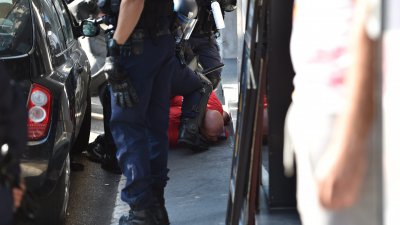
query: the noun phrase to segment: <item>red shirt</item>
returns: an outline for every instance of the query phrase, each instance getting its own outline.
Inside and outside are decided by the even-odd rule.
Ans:
[[[178,137],[180,121],[182,104],[182,96],[174,96],[170,101],[169,125],[168,131],[169,143],[172,147],[176,146]],[[221,102],[219,100],[214,92],[212,92],[209,99],[207,106],[207,110],[216,110],[220,112],[222,116],[223,115],[223,111]]]

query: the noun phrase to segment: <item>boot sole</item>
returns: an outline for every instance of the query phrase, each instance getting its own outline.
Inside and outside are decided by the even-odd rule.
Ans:
[[[195,144],[195,143],[182,139],[181,139],[177,141],[178,145],[179,146],[180,146],[188,148],[196,152],[200,152],[208,150],[208,148],[204,148],[198,147],[200,146]]]

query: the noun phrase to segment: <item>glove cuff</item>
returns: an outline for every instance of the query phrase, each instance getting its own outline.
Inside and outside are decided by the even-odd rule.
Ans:
[[[112,38],[107,41],[107,52],[108,56],[115,57],[119,57],[120,55],[120,53],[121,45],[118,45],[115,39]]]

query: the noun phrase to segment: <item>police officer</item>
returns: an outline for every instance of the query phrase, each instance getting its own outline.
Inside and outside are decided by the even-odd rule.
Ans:
[[[184,97],[182,112],[182,116],[188,118],[199,118],[197,123],[201,123],[204,117],[205,110],[209,96],[212,90],[211,84],[206,77],[196,73],[185,65],[183,65],[173,72],[173,80],[172,95],[183,95]],[[110,103],[109,88],[106,84],[100,91],[99,95],[103,106],[104,122],[104,135],[101,135],[96,138],[95,142],[90,144],[87,152],[90,159],[97,162],[100,162],[102,168],[108,171],[116,173],[120,173],[120,169],[115,160],[115,152],[116,150],[113,139],[110,134],[109,123],[109,119],[111,114]],[[177,19],[174,25],[174,33],[175,39],[181,38],[175,31],[179,29],[183,29],[181,35],[185,35],[186,28],[191,29],[189,32],[194,28],[187,26],[188,22],[197,17],[197,5],[195,0],[183,0],[175,9],[176,13],[181,20]],[[204,150],[208,148],[205,138],[199,140],[203,142],[196,141],[199,135],[191,136],[197,144],[191,149],[198,150]],[[105,6],[104,3],[99,5],[103,11],[107,12],[108,15],[107,22],[112,24],[113,19],[111,15],[112,15],[111,5]],[[198,128],[195,132],[200,132]]]
[[[184,96],[182,104],[182,108],[181,121],[191,121],[190,126],[181,126],[180,133],[183,134],[179,140],[179,144],[183,145],[195,151],[202,151],[208,149],[208,145],[207,141],[200,132],[200,128],[203,124],[205,114],[209,97],[212,91],[212,85],[209,79],[203,75],[197,66],[197,62],[190,70],[187,65],[194,56],[186,53],[188,52],[181,46],[189,37],[195,27],[197,20],[198,10],[198,6],[195,0],[185,0],[175,5],[176,19],[174,33],[177,43],[177,56],[180,60],[182,65],[174,74],[172,81],[172,96],[180,95]]]
[[[170,81],[173,70],[179,63],[175,56],[175,42],[170,30],[171,18],[173,11],[173,0],[154,0],[150,1],[138,0],[123,0],[119,1],[109,0],[109,5],[112,11],[118,14],[116,30],[112,38],[107,41],[108,56],[104,67],[111,89],[112,116],[110,122],[111,131],[117,148],[117,158],[121,169],[126,178],[126,185],[122,190],[121,199],[130,205],[129,214],[121,217],[119,223],[140,225],[169,224],[167,213],[165,209],[163,192],[168,180],[167,172],[168,136],[167,137],[170,88]]]
[[[15,90],[15,87],[8,77],[6,71],[0,63],[0,225],[8,225],[13,223],[13,208],[17,208],[21,202],[24,188],[21,187],[20,180],[20,175],[19,160],[23,150],[26,145],[27,138],[25,134],[27,134],[26,119],[26,111],[24,103],[20,97],[19,92]]]
[[[216,41],[217,36],[219,35],[211,8],[211,3],[215,1],[219,3],[222,10],[221,12],[224,16],[224,12],[229,12],[235,9],[236,1],[229,0],[196,0],[199,9],[198,14],[198,21],[194,30],[187,44],[187,47],[192,50],[194,54],[199,56],[199,61],[205,70],[206,69],[216,67],[221,64],[221,59],[218,45]],[[206,75],[212,83],[214,89],[216,89],[221,79],[221,69]]]
[[[194,68],[190,69],[184,64],[177,66],[173,74],[172,85],[172,96],[179,95],[184,96],[182,111],[182,117],[190,119],[195,118],[197,126],[191,129],[191,135],[186,135],[186,140],[189,144],[194,143],[188,146],[194,150],[206,150],[208,146],[206,139],[199,135],[200,129],[197,128],[201,126],[203,120],[209,96],[211,94],[212,88],[210,81],[204,76],[199,73],[193,72]],[[114,142],[110,134],[109,124],[109,120],[111,112],[110,106],[110,98],[107,85],[100,90],[100,98],[103,106],[104,124],[105,133],[97,138],[94,143],[91,143],[88,150],[89,159],[100,162],[103,169],[116,173],[121,173],[115,159],[115,147]],[[181,39],[183,35],[186,35],[192,31],[194,27],[194,23],[190,23],[197,17],[197,4],[195,0],[183,0],[178,2],[175,6],[176,18],[173,31],[176,40]],[[107,12],[109,20],[114,21],[112,14],[111,5],[105,6],[103,1],[100,5],[102,11]]]
[[[198,7],[198,21],[189,39],[185,44],[185,48],[189,50],[190,54],[198,55],[199,62],[205,70],[217,67],[222,64],[218,46],[216,41],[216,37],[218,33],[211,9],[211,0],[196,0]],[[202,149],[207,146],[207,144],[199,131],[201,123],[206,107],[203,106],[198,108],[199,113],[197,117],[190,116],[182,116],[178,140],[178,144],[185,145],[191,148],[198,148]],[[213,89],[217,88],[221,79],[221,69],[218,69],[206,75],[206,76],[211,82]],[[228,0],[218,0],[223,11],[231,11],[235,9],[236,1]]]

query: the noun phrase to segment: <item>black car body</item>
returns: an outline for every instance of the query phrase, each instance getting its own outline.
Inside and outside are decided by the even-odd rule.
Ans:
[[[106,83],[106,77],[104,71],[104,67],[105,59],[107,54],[106,43],[106,35],[104,30],[99,26],[99,34],[93,37],[84,37],[79,39],[80,43],[82,47],[85,51],[89,59],[89,62],[91,66],[91,85],[90,89],[92,97],[99,95],[100,90]],[[100,10],[97,5],[96,1],[74,0],[68,6],[69,10],[76,19],[76,20],[81,21],[85,19],[92,19],[97,16]]]
[[[90,131],[90,68],[88,60],[77,39],[76,26],[63,0],[0,0],[0,59],[10,74],[18,83],[27,101],[28,119],[28,146],[24,152],[21,167],[28,189],[32,191],[40,204],[38,208],[37,220],[48,219],[47,223],[53,224],[64,217],[68,200],[69,176],[69,152],[86,147]]]

